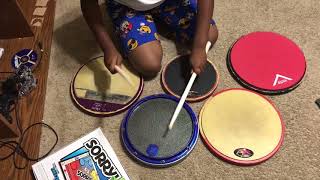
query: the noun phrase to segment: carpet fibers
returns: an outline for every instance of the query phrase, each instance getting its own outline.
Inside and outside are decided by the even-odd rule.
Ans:
[[[216,0],[214,16],[220,32],[219,38],[213,49],[208,53],[208,58],[215,63],[220,74],[220,81],[216,92],[228,88],[240,87],[229,74],[226,65],[226,56],[228,49],[233,42],[242,35],[255,31],[272,31],[277,32],[291,39],[299,45],[304,52],[307,62],[307,73],[301,85],[293,91],[284,95],[268,97],[275,103],[281,114],[286,126],[284,142],[278,153],[267,161],[259,165],[247,167],[242,167],[229,164],[219,159],[208,151],[200,139],[192,152],[184,161],[170,168],[156,169],[143,167],[133,161],[122,147],[119,137],[119,127],[125,113],[107,118],[97,118],[89,116],[81,112],[73,105],[69,93],[69,84],[78,68],[90,58],[102,54],[99,49],[81,14],[79,1],[57,1],[52,49],[45,106],[44,121],[54,127],[59,135],[59,142],[55,150],[59,149],[98,127],[101,127],[131,179],[263,179],[320,179],[320,156],[319,152],[320,144],[320,110],[314,102],[320,95],[320,30],[320,1],[316,0],[234,0],[222,1]],[[174,43],[162,37],[162,43],[164,52],[163,65],[176,56],[178,52]],[[155,79],[146,82],[142,97],[162,92],[159,75]],[[54,140],[51,133],[43,128],[41,142],[41,153],[46,152]],[[203,102],[190,104],[197,114],[204,103]]]

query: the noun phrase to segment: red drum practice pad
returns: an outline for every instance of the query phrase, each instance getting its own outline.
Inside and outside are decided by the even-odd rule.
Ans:
[[[99,57],[89,61],[79,69],[71,83],[71,94],[72,98],[77,106],[82,110],[92,115],[101,116],[109,116],[121,112],[125,110],[138,99],[143,89],[143,79],[127,66],[124,63],[121,68],[130,78],[132,82],[131,84],[122,76],[119,73],[113,74],[105,67],[104,62],[104,57]]]
[[[229,162],[240,165],[252,165],[260,163],[272,157],[279,149],[283,141],[285,127],[279,113],[278,112],[269,100],[254,92],[243,89],[230,89],[218,93],[210,98],[205,104],[201,110],[199,118],[200,133],[204,142],[211,151],[219,157]]]
[[[189,55],[182,55],[184,56],[179,56],[172,61],[167,64],[163,69],[161,77],[162,85],[165,91],[174,96],[179,97],[182,95],[185,89],[192,74],[192,69],[189,61],[190,57]],[[203,100],[210,96],[213,93],[217,86],[219,78],[218,73],[214,65],[209,61],[207,61],[203,73],[199,74],[193,84],[188,96],[187,97],[186,101],[190,102],[194,102]]]
[[[235,79],[247,88],[266,94],[278,94],[285,93],[297,87],[303,78],[306,71],[306,63],[304,55],[300,49],[294,42],[283,36],[272,32],[255,32],[244,36],[235,42],[229,51],[227,59],[227,63],[229,70]]]

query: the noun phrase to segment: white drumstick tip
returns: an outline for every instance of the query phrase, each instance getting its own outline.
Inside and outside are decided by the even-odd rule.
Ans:
[[[209,40],[206,45],[206,49],[205,47],[206,52],[207,54],[211,46],[211,42]]]
[[[169,126],[168,125],[169,130],[171,130],[181,110],[189,92],[193,84],[195,79],[196,79],[197,74],[193,72],[191,77],[183,93],[179,102],[171,119]]]

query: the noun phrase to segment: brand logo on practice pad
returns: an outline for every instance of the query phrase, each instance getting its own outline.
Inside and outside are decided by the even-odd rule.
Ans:
[[[252,156],[254,155],[252,154],[254,154],[252,150],[245,148],[239,148],[235,150],[234,153],[236,156],[243,158],[248,158]]]
[[[293,79],[279,74],[276,74],[276,75],[273,85],[274,86],[285,83],[285,82],[290,81]]]

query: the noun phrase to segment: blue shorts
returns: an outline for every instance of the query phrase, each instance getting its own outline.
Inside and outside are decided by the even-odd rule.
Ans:
[[[155,8],[148,11],[137,11],[118,3],[113,0],[107,0],[107,11],[113,23],[115,28],[115,32],[119,35],[122,49],[126,55],[131,51],[143,44],[149,42],[156,40],[159,40],[157,29],[154,21],[161,21],[168,25],[170,30],[174,30],[175,36],[177,41],[186,42],[192,40],[195,31],[196,25],[197,0],[168,0],[164,1],[161,5]],[[211,25],[216,23],[212,20]]]

